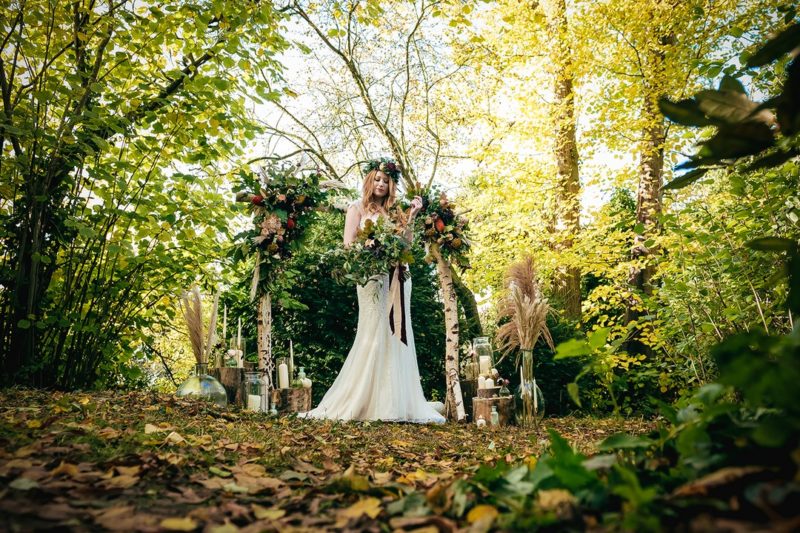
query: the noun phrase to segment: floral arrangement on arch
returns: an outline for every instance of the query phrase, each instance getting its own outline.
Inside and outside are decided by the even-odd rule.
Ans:
[[[251,291],[251,299],[268,291],[277,275],[300,243],[315,214],[315,209],[325,202],[328,193],[321,188],[320,180],[321,176],[318,172],[302,173],[297,165],[273,165],[262,168],[257,176],[245,174],[245,186],[257,190],[257,193],[241,191],[236,194],[236,201],[248,203],[253,213],[253,228],[237,235],[235,239],[241,243],[237,250],[243,258],[252,254],[257,256]]]
[[[430,245],[436,245],[447,260],[463,269],[469,267],[469,262],[467,254],[472,244],[466,235],[469,230],[468,219],[462,214],[456,213],[454,203],[448,199],[445,193],[432,192],[428,198],[424,198],[422,217],[423,228],[422,233],[423,240]]]

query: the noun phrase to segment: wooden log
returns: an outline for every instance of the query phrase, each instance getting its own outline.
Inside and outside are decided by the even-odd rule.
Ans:
[[[485,388],[477,390],[477,397],[482,398],[488,398],[499,397],[499,392],[502,387],[493,387],[491,388]]]
[[[473,420],[477,421],[482,414],[486,422],[487,426],[491,426],[491,417],[492,405],[496,406],[497,411],[499,415],[499,426],[505,426],[510,425],[514,422],[513,403],[513,398],[509,396],[505,397],[487,398],[473,398]]]
[[[311,410],[311,388],[288,388],[284,389],[273,389],[271,393],[271,397],[278,414],[288,414],[300,412],[305,412]]]
[[[224,367],[210,369],[210,374],[220,381],[226,391],[228,398],[228,404],[233,405],[246,406],[247,393],[245,389],[245,383],[244,368]]]

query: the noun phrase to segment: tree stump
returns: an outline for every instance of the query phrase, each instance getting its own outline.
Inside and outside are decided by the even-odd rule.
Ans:
[[[491,414],[493,404],[499,415],[499,426],[505,426],[510,425],[514,422],[513,402],[513,398],[509,396],[504,397],[484,398],[473,397],[473,404],[473,421],[477,421],[482,414],[486,422],[487,426],[491,426]]]
[[[218,380],[222,384],[226,391],[229,405],[237,405],[246,407],[247,392],[245,389],[245,383],[244,368],[224,367],[210,369],[209,373]]]
[[[466,412],[471,416],[473,412],[472,398],[477,395],[478,387],[477,389],[478,384],[477,379],[470,380],[464,379],[461,383],[462,390],[463,394],[464,402]]]
[[[477,392],[477,398],[490,398],[499,397],[499,392],[502,387],[497,387],[478,389]]]
[[[311,388],[287,388],[283,389],[273,389],[271,392],[271,397],[278,414],[288,414],[300,412],[305,412],[311,410]]]

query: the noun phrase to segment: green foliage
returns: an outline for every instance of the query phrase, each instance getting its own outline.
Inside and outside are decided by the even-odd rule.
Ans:
[[[168,326],[175,317],[174,294],[199,281],[209,288],[220,279],[220,260],[232,213],[221,190],[226,166],[211,166],[224,158],[235,161],[260,129],[247,113],[244,94],[257,101],[275,98],[261,74],[278,75],[274,52],[285,47],[276,25],[279,14],[263,4],[205,0],[190,4],[176,0],[150,6],[128,1],[105,4],[32,1],[7,5],[3,71],[2,127],[0,231],[0,364],[3,382],[65,387],[113,386],[126,381],[141,382],[136,360],[159,325]]]

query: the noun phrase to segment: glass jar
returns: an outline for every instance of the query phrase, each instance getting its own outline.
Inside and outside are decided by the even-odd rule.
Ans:
[[[488,337],[478,337],[473,340],[473,349],[477,358],[479,369],[479,374],[489,378],[491,370],[494,366],[493,351]]]
[[[500,425],[499,424],[499,414],[497,411],[497,406],[493,405],[491,407],[490,421],[491,419],[491,425],[495,427]]]
[[[228,400],[226,390],[218,380],[212,376],[208,375],[208,363],[198,363],[195,367],[194,375],[189,376],[180,386],[175,394],[180,397],[196,397],[211,401],[222,407],[227,406]]]
[[[247,398],[246,405],[248,410],[256,412],[261,411],[261,387],[262,383],[259,372],[255,371],[245,372],[245,388],[247,392]]]
[[[515,403],[516,419],[519,426],[529,428],[534,427],[538,427],[539,422],[543,419],[545,410],[545,404],[542,392],[536,383],[533,370],[533,355],[532,350],[523,350],[522,354],[520,370],[520,385],[515,396]]]

